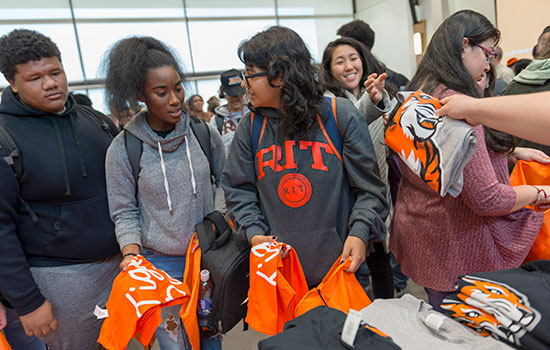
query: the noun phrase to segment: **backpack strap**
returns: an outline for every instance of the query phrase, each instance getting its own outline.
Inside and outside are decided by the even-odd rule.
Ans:
[[[216,114],[215,113],[216,127],[221,136],[223,132],[223,121],[224,117],[220,115]]]
[[[11,136],[4,127],[0,123],[0,156],[11,166],[15,176],[19,183],[23,173],[22,157],[20,156],[20,152],[15,142]],[[35,223],[39,221],[37,216],[32,209],[28,203],[19,195],[18,199],[25,209],[30,216],[32,221]]]
[[[203,152],[206,156],[209,164],[211,177],[211,182],[214,183],[213,165],[211,153],[210,130],[208,126],[205,121],[194,116],[190,116],[190,125],[193,132],[198,141]]]
[[[18,181],[19,181],[22,175],[23,169],[22,165],[22,161],[19,150],[13,139],[4,127],[0,124],[0,156],[11,166]]]
[[[251,143],[253,155],[255,158],[257,151],[257,149],[260,143],[264,133],[266,125],[267,119],[262,115],[257,112],[251,112],[251,126],[250,130],[251,136]]]
[[[119,131],[115,124],[110,121],[106,116],[96,111],[92,108],[87,106],[79,105],[78,104],[78,108],[80,108],[84,111],[93,116],[99,123],[99,124],[103,130],[110,134],[113,138],[119,133]]]
[[[206,216],[203,221],[195,226],[196,233],[203,256],[211,249],[215,250],[222,246],[227,240],[231,234],[231,229],[224,217],[219,211],[213,211]]]
[[[324,97],[325,101],[324,105],[329,108],[323,108],[329,113],[326,123],[323,123],[319,115],[317,116],[320,127],[327,141],[334,152],[341,162],[343,162],[342,155],[343,146],[343,142],[338,128],[338,124],[336,110],[336,99],[331,97]]]
[[[139,175],[140,164],[140,160],[142,155],[143,147],[143,142],[134,135],[126,130],[123,130],[124,136],[124,141],[129,161],[131,167],[135,182],[136,194],[137,196],[137,187]]]

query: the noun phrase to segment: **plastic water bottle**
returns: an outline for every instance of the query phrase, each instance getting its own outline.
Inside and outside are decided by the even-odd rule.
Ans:
[[[210,279],[210,274],[208,270],[205,269],[200,272],[200,278],[201,282],[199,290],[197,310],[199,327],[200,327],[204,336],[210,336],[216,333],[212,328],[211,330],[209,323],[209,319],[212,313],[213,282]]]

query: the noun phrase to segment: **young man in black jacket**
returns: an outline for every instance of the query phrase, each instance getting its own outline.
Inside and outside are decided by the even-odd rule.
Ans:
[[[0,190],[0,291],[15,309],[27,334],[39,336],[52,349],[96,349],[101,322],[93,314],[95,304],[105,306],[120,260],[119,250],[114,233],[114,227],[109,217],[104,167],[105,155],[116,128],[107,117],[87,107],[77,105],[72,97],[68,95],[68,87],[59,49],[49,38],[37,32],[28,30],[15,30],[0,38],[0,68],[10,85],[3,93],[0,105],[0,125],[9,135],[19,150],[19,158],[2,155],[8,163],[15,163],[15,167],[0,166],[0,179],[11,182]],[[16,166],[23,166],[20,172],[15,171]]]

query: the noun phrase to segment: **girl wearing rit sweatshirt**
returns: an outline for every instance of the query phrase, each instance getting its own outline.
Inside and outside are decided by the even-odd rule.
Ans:
[[[245,236],[252,245],[276,239],[289,244],[296,250],[309,286],[317,285],[341,253],[343,261],[351,257],[350,273],[356,271],[374,242],[383,240],[386,234],[385,219],[388,213],[384,184],[380,178],[371,140],[364,118],[348,99],[335,98],[338,133],[342,143],[341,150],[334,146],[324,127],[331,114],[317,80],[310,53],[301,38],[292,29],[276,26],[254,36],[241,44],[238,50],[239,56],[245,67],[242,85],[247,88],[251,108],[256,118],[261,114],[265,120],[259,140],[253,139],[251,129],[253,122],[250,114],[244,117],[237,128],[222,178],[228,211],[239,232]]]

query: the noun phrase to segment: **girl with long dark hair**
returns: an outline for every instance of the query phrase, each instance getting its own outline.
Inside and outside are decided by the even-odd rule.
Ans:
[[[384,221],[388,213],[384,183],[380,180],[369,134],[362,116],[348,99],[336,98],[334,107],[337,117],[337,136],[328,137],[327,133],[332,107],[324,98],[310,54],[302,39],[291,29],[275,26],[243,42],[238,49],[239,56],[245,67],[243,86],[248,88],[248,96],[254,117],[249,114],[240,122],[233,141],[222,179],[228,211],[239,232],[253,244],[277,240],[290,244],[297,252],[309,285],[317,285],[341,253],[344,260],[351,257],[349,272],[354,272],[365,259],[367,247],[372,248],[372,243],[384,239],[386,232]],[[257,140],[251,129],[259,115],[263,116],[263,128]],[[341,138],[342,148],[334,147],[335,138]]]
[[[362,43],[352,38],[342,37],[329,43],[324,51],[321,66],[321,80],[325,96],[337,96],[347,98],[356,106],[366,119],[373,144],[380,175],[382,180],[386,183],[388,171],[386,151],[384,140],[384,129],[382,115],[389,113],[391,104],[388,93],[384,89],[386,75],[385,68]],[[390,255],[386,252],[382,243],[377,243],[374,250],[368,257],[366,261],[368,267],[363,265],[356,276],[363,286],[368,286],[369,271],[373,281],[373,292],[375,297],[393,298],[393,284],[390,260]],[[387,187],[386,197],[390,203],[389,187]],[[392,217],[388,217],[387,222],[388,227]]]
[[[477,149],[464,169],[464,184],[462,192],[456,198],[449,196],[441,197],[401,162],[402,176],[394,216],[390,246],[401,264],[404,273],[426,289],[430,304],[439,309],[442,299],[452,291],[459,275],[517,267],[523,262],[541,226],[543,214],[522,208],[529,203],[539,204],[543,192],[550,193],[550,186],[510,186],[507,168],[507,155],[513,148],[512,140],[494,137],[489,129],[478,126],[474,128],[478,139]],[[438,98],[442,98],[459,93],[475,97],[482,97],[490,62],[494,57],[493,49],[500,39],[500,33],[487,18],[471,10],[462,10],[448,17],[435,32],[415,75],[408,86],[410,90],[421,90]]]
[[[210,152],[213,167],[211,171],[208,159],[190,125],[190,118],[183,110],[185,92],[182,84],[184,76],[175,55],[165,44],[151,37],[130,37],[117,42],[109,52],[104,63],[106,74],[105,87],[110,106],[120,109],[141,101],[147,107],[130,120],[122,132],[113,141],[107,152],[106,163],[107,188],[110,212],[115,225],[115,231],[123,256],[120,267],[124,271],[133,257],[139,253],[155,266],[165,271],[174,278],[182,280],[185,267],[186,253],[195,225],[214,209],[214,195],[220,188],[219,184],[225,157],[224,146],[218,132],[211,127],[210,134]],[[162,323],[155,333],[161,349],[190,349],[179,314],[179,306],[162,308]],[[126,132],[140,140],[142,147],[138,174],[134,174],[129,157]],[[219,339],[207,341],[207,348],[221,348]],[[215,178],[215,187],[211,182],[211,172]]]

